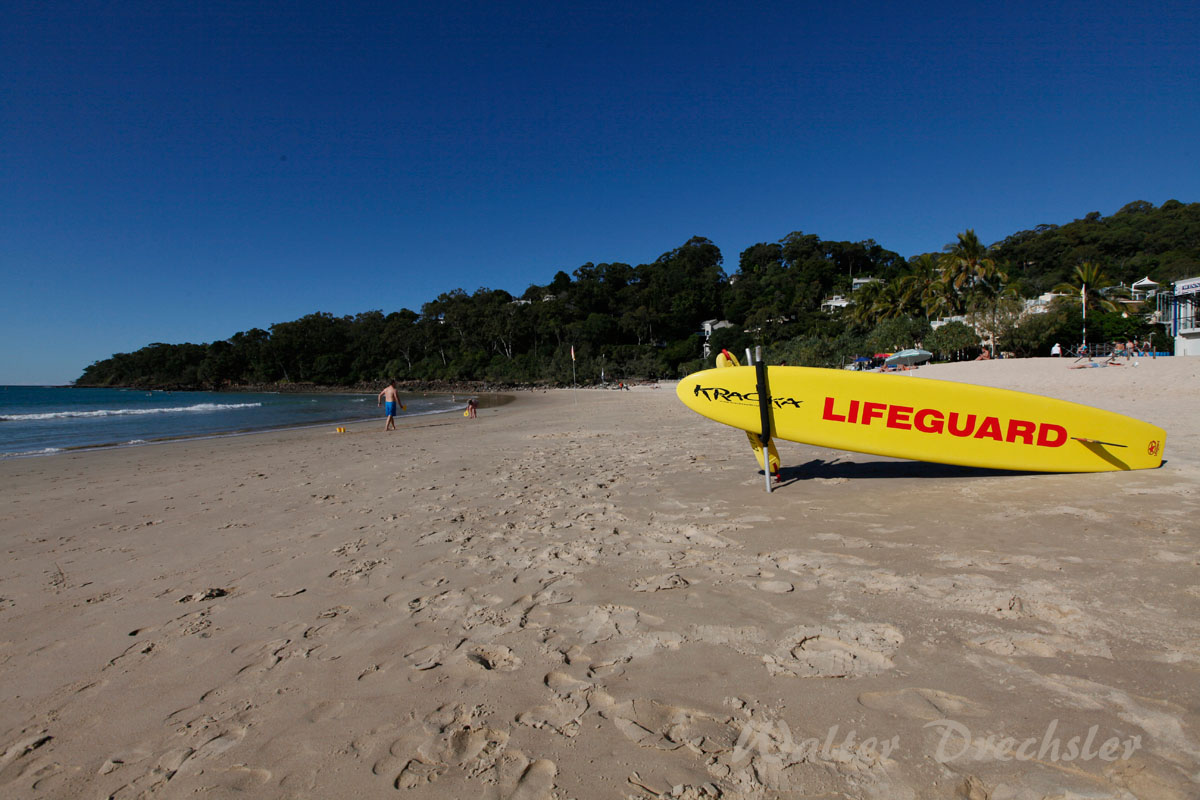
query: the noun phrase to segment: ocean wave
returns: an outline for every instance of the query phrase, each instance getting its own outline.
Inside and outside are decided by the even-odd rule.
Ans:
[[[190,406],[161,408],[105,409],[90,411],[66,411],[0,416],[0,421],[32,421],[62,419],[93,418],[120,416],[133,416],[157,414],[211,412],[237,409],[261,407],[262,403],[221,404],[209,403],[202,403]]]
[[[61,448],[48,447],[39,450],[8,452],[0,453],[0,458],[18,457],[42,455],[47,455],[62,452]]]

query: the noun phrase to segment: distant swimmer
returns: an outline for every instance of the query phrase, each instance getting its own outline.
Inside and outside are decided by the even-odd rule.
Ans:
[[[377,400],[377,405],[384,405],[385,409],[386,417],[385,431],[396,429],[394,418],[400,406],[398,395],[395,385],[395,381],[391,380],[388,384],[380,393]]]

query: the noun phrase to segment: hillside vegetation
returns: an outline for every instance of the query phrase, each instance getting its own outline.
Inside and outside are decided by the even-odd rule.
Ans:
[[[1172,200],[1157,208],[1145,201],[1132,202],[1107,218],[1096,212],[1064,225],[1042,225],[985,247],[969,229],[941,252],[905,259],[874,241],[835,242],[799,232],[745,249],[733,274],[726,272],[721,251],[708,239],[696,237],[647,264],[585,264],[515,296],[501,289],[451,290],[413,310],[374,310],[340,318],[322,312],[204,344],[150,344],[136,352],[117,354],[88,366],[75,385],[199,388],[295,383],[348,386],[396,380],[506,383],[564,383],[571,380],[571,347],[581,382],[679,376],[700,367],[705,320],[728,320],[733,326],[716,330],[708,344],[737,351],[754,344],[766,345],[770,361],[833,367],[860,355],[922,345],[945,358],[971,357],[981,348],[980,334],[994,334],[992,347],[1024,355],[1045,354],[1056,340],[1067,346],[1081,339],[1081,287],[1086,283],[1088,338],[1092,341],[1149,337],[1155,330],[1146,309],[1121,302],[1121,291],[1110,288],[1148,277],[1163,284],[1200,273],[1200,203],[1185,204]],[[1022,315],[1023,300],[1053,289],[1065,293],[1045,314]],[[852,300],[848,308],[822,309],[822,303],[837,294]],[[967,319],[931,330],[931,321],[955,314]],[[852,293],[853,278],[876,278]],[[1170,346],[1159,333],[1159,350]]]

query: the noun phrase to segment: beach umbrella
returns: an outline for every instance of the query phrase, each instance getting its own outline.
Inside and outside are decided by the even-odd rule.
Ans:
[[[885,363],[890,366],[919,364],[930,359],[933,355],[928,351],[917,349],[907,349],[898,352],[887,358]]]

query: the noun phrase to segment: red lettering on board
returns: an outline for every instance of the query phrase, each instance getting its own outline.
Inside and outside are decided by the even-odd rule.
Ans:
[[[957,412],[946,412],[932,408],[920,408],[869,401],[849,400],[845,413],[837,413],[837,398],[828,395],[824,400],[822,418],[827,421],[869,425],[875,420],[880,420],[889,428],[900,430],[912,430],[932,434],[947,434],[960,438],[991,439],[998,441],[1055,448],[1063,446],[1068,438],[1066,428],[1060,425],[1017,419],[1003,420],[994,416],[985,416],[981,422],[977,415]]]
[[[999,420],[995,417],[990,416],[985,418],[973,437],[978,439],[985,438],[990,438],[998,441],[1002,440]]]
[[[887,404],[867,401],[863,406],[862,424],[869,425],[872,419],[882,419],[884,415],[884,411],[887,407]]]
[[[916,429],[922,432],[939,434],[943,432],[944,428],[944,417],[942,413],[935,409],[922,409],[916,413],[913,424]]]
[[[1067,432],[1065,428],[1058,425],[1047,423],[1042,423],[1039,430],[1037,444],[1038,446],[1047,447],[1058,447],[1063,445],[1067,439]],[[1054,439],[1050,435],[1055,434]]]
[[[1018,438],[1022,440],[1024,444],[1032,445],[1034,442],[1034,436],[1037,426],[1035,422],[1014,419],[1009,421],[1007,433],[1005,440],[1010,443],[1014,443]]]
[[[890,428],[908,430],[912,427],[909,419],[914,410],[912,407],[889,405],[886,425]]]
[[[959,437],[968,437],[973,431],[976,419],[976,415],[972,414],[966,416],[966,423],[965,427],[959,427],[958,423],[960,419],[960,415],[956,412],[951,412],[949,416],[948,425],[948,432],[952,435]]]

